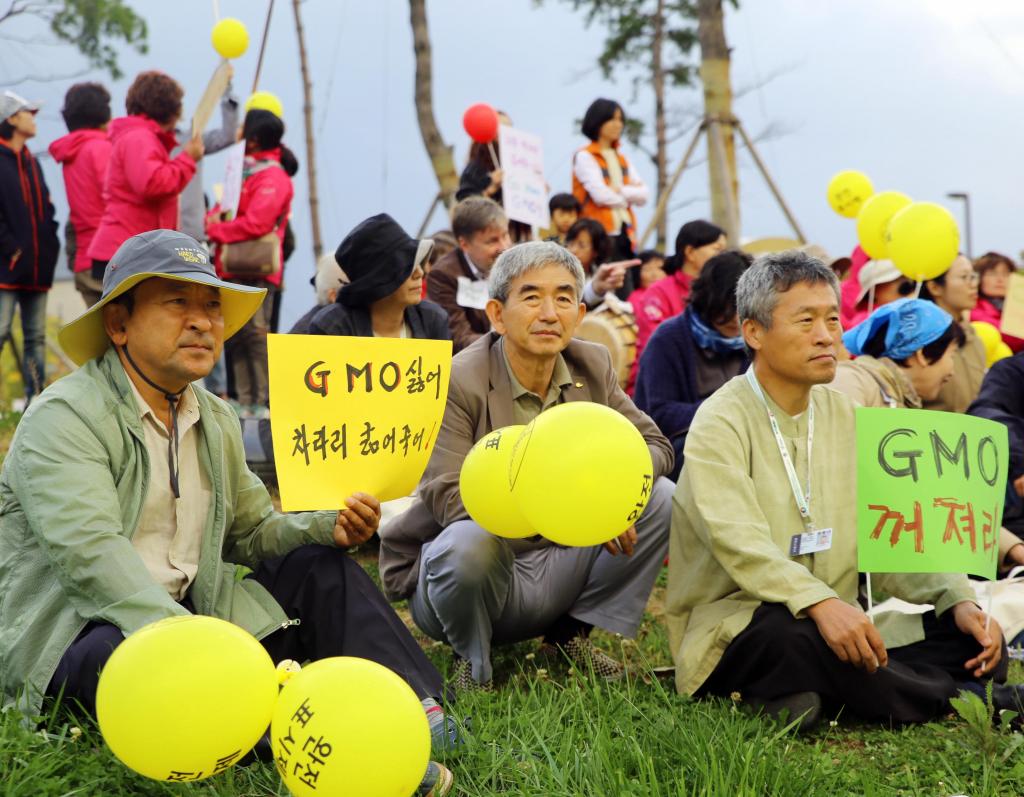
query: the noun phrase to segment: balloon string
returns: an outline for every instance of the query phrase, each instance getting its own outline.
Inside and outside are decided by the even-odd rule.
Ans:
[[[917,280],[916,286],[914,294],[914,298],[916,299],[920,297],[920,293],[923,285],[923,281]]]
[[[875,285],[872,285],[869,290],[868,305],[868,315],[872,314],[874,309],[875,291]]]
[[[488,146],[490,154],[495,165],[495,168],[500,169],[501,165],[494,147],[493,141],[488,142]]]
[[[219,0],[212,0],[213,12],[215,21],[219,21],[220,19]]]

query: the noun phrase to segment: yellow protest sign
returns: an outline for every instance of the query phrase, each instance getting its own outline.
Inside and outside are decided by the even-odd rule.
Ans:
[[[345,498],[359,490],[385,501],[409,495],[424,471],[439,430],[447,398],[452,352],[451,341],[282,334],[268,336],[272,436],[283,511],[325,510],[343,507]]]
[[[1015,273],[1010,276],[1001,319],[1000,332],[1016,337],[1024,337],[1024,275]]]

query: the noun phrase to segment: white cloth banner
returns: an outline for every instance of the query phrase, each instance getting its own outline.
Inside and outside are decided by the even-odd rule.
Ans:
[[[502,191],[504,208],[509,218],[532,226],[548,227],[550,220],[547,198],[547,186],[544,176],[542,142],[539,136],[504,125],[499,125],[499,137],[501,168],[503,172]]]
[[[233,215],[237,213],[242,185],[246,141],[240,141],[225,150],[226,159],[221,210],[225,212],[229,212]]]

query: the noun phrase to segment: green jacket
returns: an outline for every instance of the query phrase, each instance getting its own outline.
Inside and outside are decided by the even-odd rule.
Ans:
[[[36,713],[61,656],[89,621],[112,623],[128,634],[155,620],[187,613],[151,576],[130,542],[139,520],[150,477],[150,465],[135,397],[116,353],[112,349],[42,392],[22,419],[0,473],[0,690],[5,706],[15,704],[27,714]],[[198,571],[188,593],[198,613],[232,621],[261,639],[289,620],[268,592],[253,579],[236,579],[236,563],[250,567],[309,543],[331,544],[335,513],[282,514],[275,512],[265,487],[246,466],[238,419],[228,406],[204,390],[196,389],[200,416],[199,458],[213,485],[214,499],[208,513]]]

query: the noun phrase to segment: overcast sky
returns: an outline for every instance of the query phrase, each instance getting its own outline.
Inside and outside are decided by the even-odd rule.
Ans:
[[[1018,257],[1024,243],[1020,229],[1019,144],[1024,112],[1024,17],[1020,0],[741,0],[741,10],[727,12],[726,35],[732,50],[736,111],[753,137],[774,130],[758,147],[807,236],[837,254],[855,244],[854,224],[829,211],[824,189],[832,173],[849,167],[867,172],[878,189],[899,189],[917,199],[943,202],[962,220],[961,204],[945,198],[948,191],[968,191],[972,200],[974,254],[993,248]],[[302,5],[313,75],[318,170],[325,249],[333,249],[350,228],[367,216],[385,210],[415,234],[437,188],[418,130],[413,101],[414,64],[406,0],[308,0]],[[427,0],[433,50],[435,112],[443,137],[455,146],[458,165],[463,165],[469,142],[461,127],[461,112],[472,102],[487,101],[508,112],[516,125],[543,137],[547,177],[554,190],[569,190],[571,153],[585,142],[574,124],[595,96],[617,97],[630,115],[649,118],[654,103],[648,91],[631,98],[631,73],[607,81],[594,66],[604,32],[586,27],[568,2],[548,0],[539,8],[530,0]],[[218,60],[209,43],[214,5],[207,0],[129,0],[149,23],[149,53],[123,52],[124,81],[94,74],[112,89],[115,114],[122,113],[125,91],[135,73],[148,67],[166,70],[186,86],[186,109],[193,108]],[[279,94],[285,104],[288,142],[305,166],[301,87],[291,2],[277,0],[260,88]],[[0,41],[0,87],[31,75],[68,75],[84,66],[74,49]],[[284,318],[288,325],[313,302],[307,280],[313,269],[305,171],[297,179],[293,221],[299,241],[288,271]],[[743,238],[789,234],[787,225],[746,153],[739,154]],[[65,132],[59,113],[63,92],[75,79],[18,82],[13,88],[26,96],[45,100],[35,152]],[[670,237],[683,221],[709,214],[706,171],[699,167],[685,174],[673,198]],[[220,14],[241,18],[257,40],[267,8],[264,0],[220,0]],[[251,87],[257,52],[256,41],[236,64],[236,89],[243,99]],[[58,168],[50,160],[44,167],[62,222],[68,217]],[[701,96],[696,89],[671,93],[670,108],[698,111]],[[654,183],[654,168],[638,150],[625,149],[646,181]],[[223,155],[206,160],[206,186],[222,180]],[[31,35],[36,29],[22,22],[0,25],[0,35]],[[669,160],[678,161],[687,141],[675,142]],[[429,228],[443,226],[438,212]],[[650,211],[639,213],[643,227]]]

